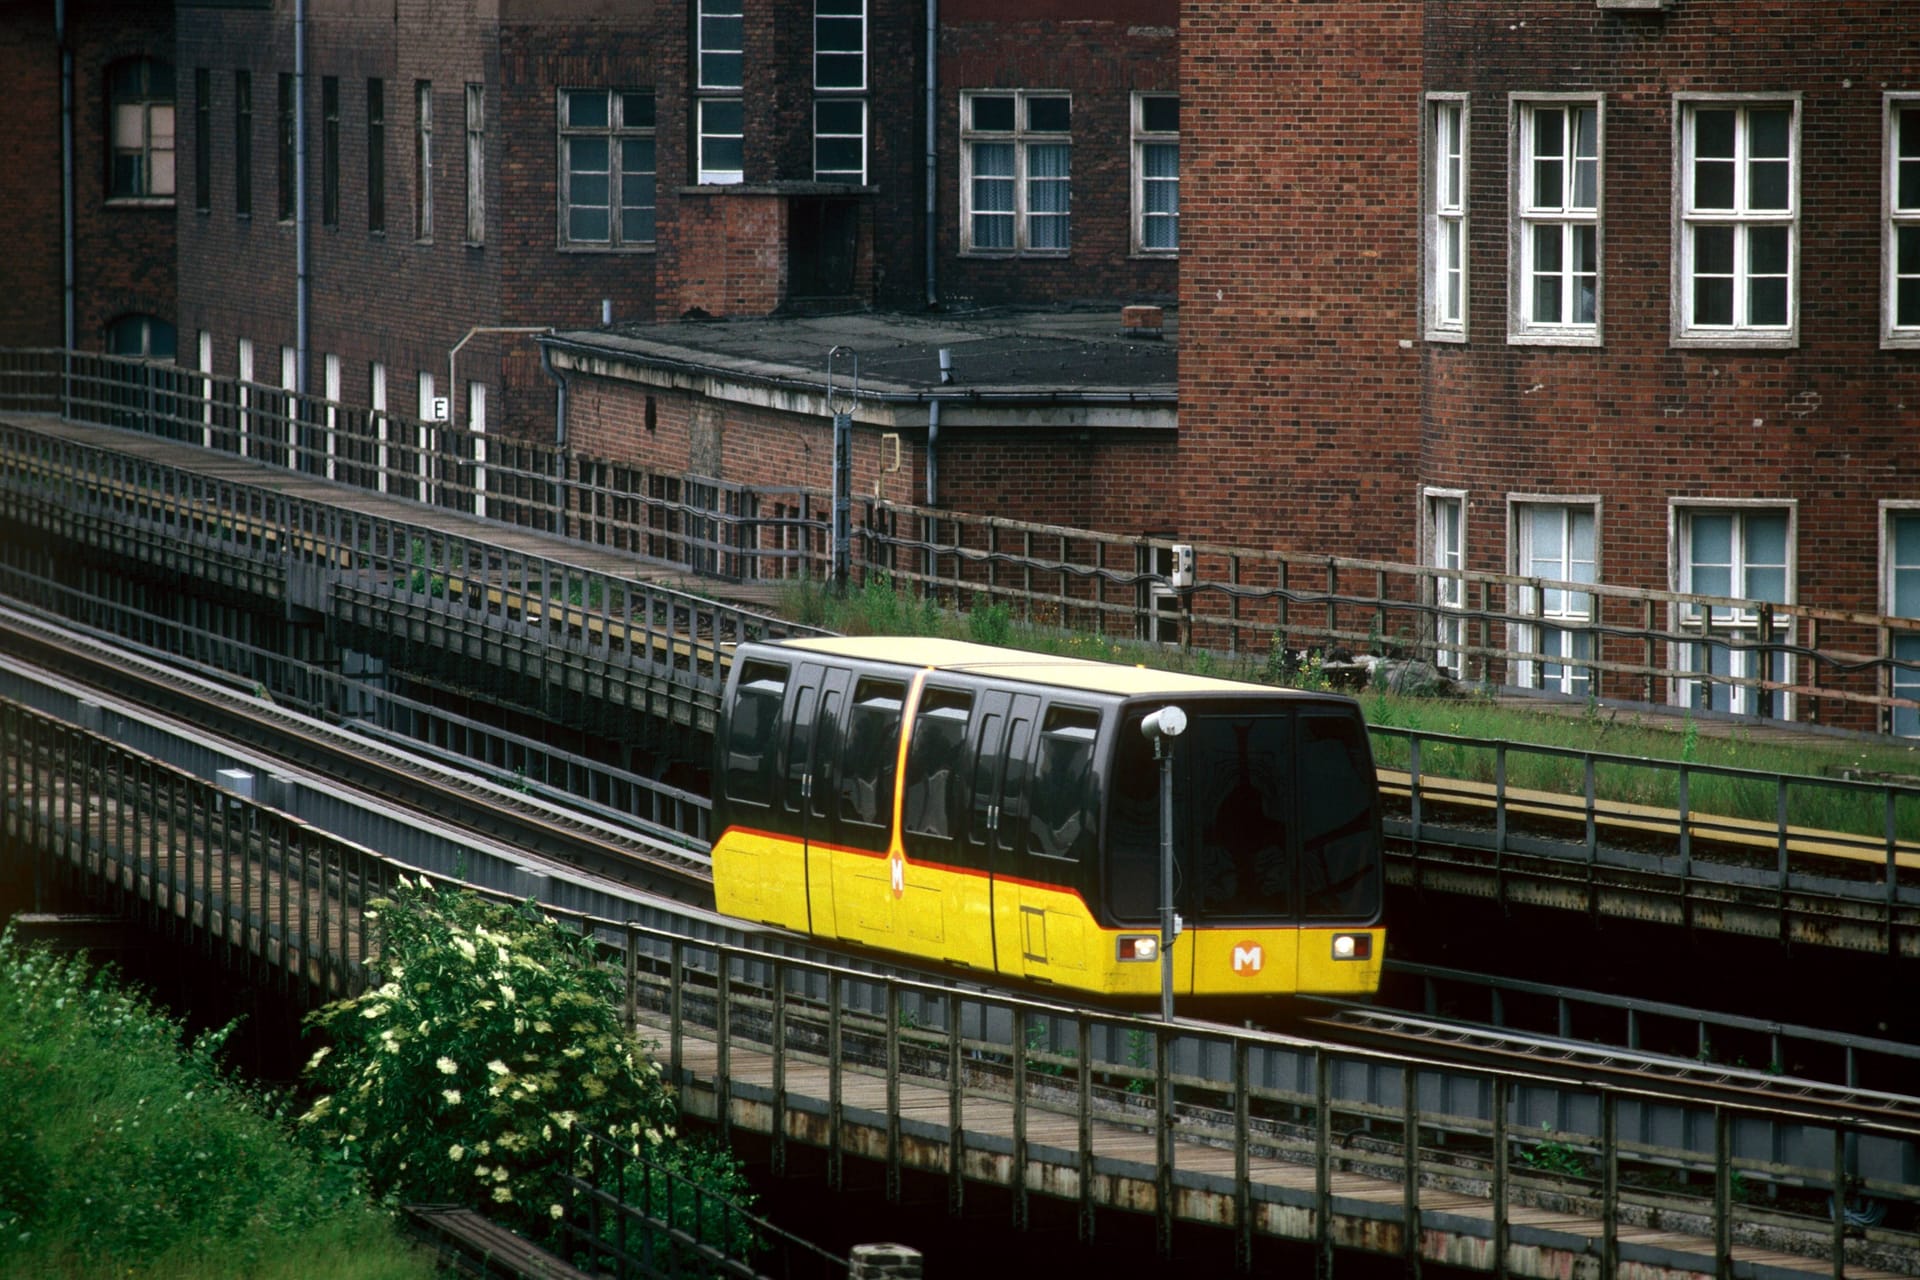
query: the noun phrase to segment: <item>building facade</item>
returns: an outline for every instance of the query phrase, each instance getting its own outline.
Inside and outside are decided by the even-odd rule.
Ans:
[[[1920,13],[1854,1],[1727,6],[1697,0],[1533,0],[1183,9],[1184,181],[1181,453],[1235,459],[1232,472],[1186,499],[1190,521],[1221,540],[1728,598],[1727,605],[1674,604],[1675,632],[1708,625],[1735,644],[1674,642],[1665,661],[1704,676],[1804,680],[1790,648],[1812,642],[1787,608],[1920,615]],[[1528,598],[1544,625],[1515,629],[1512,645],[1544,657],[1513,672],[1517,683],[1588,693],[1593,598],[1573,589]],[[1666,696],[1687,705],[1753,712],[1756,690],[1676,677]],[[1920,675],[1886,670],[1862,679],[1911,697]],[[1919,651],[1829,625],[1820,640]],[[1920,731],[1910,711],[1880,724]]]

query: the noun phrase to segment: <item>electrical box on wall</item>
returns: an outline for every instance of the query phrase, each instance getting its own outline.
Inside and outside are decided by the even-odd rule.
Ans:
[[[1195,570],[1194,550],[1191,544],[1174,544],[1171,549],[1171,565],[1169,577],[1170,585],[1177,589],[1189,589],[1194,586]]]

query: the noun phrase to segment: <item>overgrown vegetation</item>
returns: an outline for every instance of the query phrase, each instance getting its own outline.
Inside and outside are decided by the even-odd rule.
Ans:
[[[1424,774],[1491,783],[1499,767],[1496,742],[1550,749],[1506,752],[1505,777],[1511,787],[1578,795],[1585,791],[1585,766],[1578,753],[1591,752],[1700,766],[1689,779],[1689,805],[1697,811],[1771,823],[1777,814],[1776,779],[1920,778],[1920,744],[1835,737],[1831,744],[1767,742],[1737,725],[1708,733],[1693,716],[1671,717],[1610,708],[1591,698],[1578,713],[1517,707],[1477,691],[1447,698],[1409,696],[1377,686],[1358,693],[1368,721],[1376,727],[1450,736],[1459,742],[1423,742],[1420,764]],[[842,598],[814,581],[795,585],[784,604],[787,617],[846,634],[941,635],[1052,653],[1314,690],[1332,687],[1321,654],[1287,649],[1276,636],[1267,654],[1229,656],[1037,626],[1013,619],[1006,606],[975,597],[970,612],[949,612],[897,589],[884,575]],[[1885,829],[1885,803],[1878,794],[1806,781],[1788,790],[1789,823],[1877,838]],[[1678,774],[1671,768],[1607,763],[1596,769],[1595,792],[1602,799],[1668,808],[1677,806]],[[1405,769],[1410,761],[1404,738],[1381,733],[1373,736],[1376,759],[1383,769]],[[1896,830],[1903,838],[1920,839],[1920,802],[1902,802],[1895,813]],[[1753,771],[1754,779],[1713,775],[1713,768]]]
[[[215,1065],[225,1033],[210,1033],[183,1047],[180,1026],[79,958],[20,948],[10,928],[0,939],[0,1095],[7,1100],[0,1145],[0,1274],[72,1280],[104,1276],[167,1280],[215,1276],[263,1280],[422,1280],[436,1274],[432,1260],[401,1240],[389,1215],[369,1201],[353,1168],[290,1142],[278,1099],[254,1093],[226,1079]]]
[[[591,940],[562,930],[528,903],[512,908],[464,891],[439,891],[403,880],[393,898],[373,903],[381,924],[380,987],[320,1010],[308,1019],[327,1038],[305,1073],[320,1095],[300,1121],[325,1148],[364,1173],[375,1192],[400,1200],[472,1204],[523,1236],[559,1245],[558,1224],[577,1215],[580,1194],[566,1182],[585,1162],[578,1140],[583,1131],[612,1135],[629,1157],[645,1159],[691,1181],[678,1187],[680,1219],[699,1218],[701,1239],[739,1257],[755,1248],[754,1234],[722,1201],[742,1209],[752,1201],[738,1165],[723,1147],[675,1136],[676,1103],[657,1065],[642,1054],[617,1021],[617,979],[595,962]],[[608,1189],[665,1217],[667,1185],[629,1163],[625,1185]]]

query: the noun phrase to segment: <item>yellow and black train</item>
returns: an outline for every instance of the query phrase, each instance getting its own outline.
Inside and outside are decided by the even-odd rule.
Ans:
[[[1161,993],[1159,764],[1141,722],[1163,707],[1179,706],[1189,726],[1173,745],[1174,904],[1185,925],[1172,951],[1175,994],[1218,997],[1375,991],[1384,949],[1382,846],[1377,782],[1363,719],[1352,699],[936,639],[870,637],[742,645],[734,656],[715,744],[713,873],[718,909],[744,918],[1014,979],[1144,1001]]]

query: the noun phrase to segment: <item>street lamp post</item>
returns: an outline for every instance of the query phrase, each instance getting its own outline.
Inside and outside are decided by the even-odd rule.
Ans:
[[[1153,742],[1155,757],[1159,763],[1161,971],[1162,987],[1161,1011],[1163,1020],[1170,1022],[1173,1017],[1173,969],[1172,946],[1181,928],[1181,921],[1174,909],[1172,784],[1173,740],[1184,732],[1188,720],[1179,706],[1166,706],[1146,717],[1141,726],[1143,733]]]

